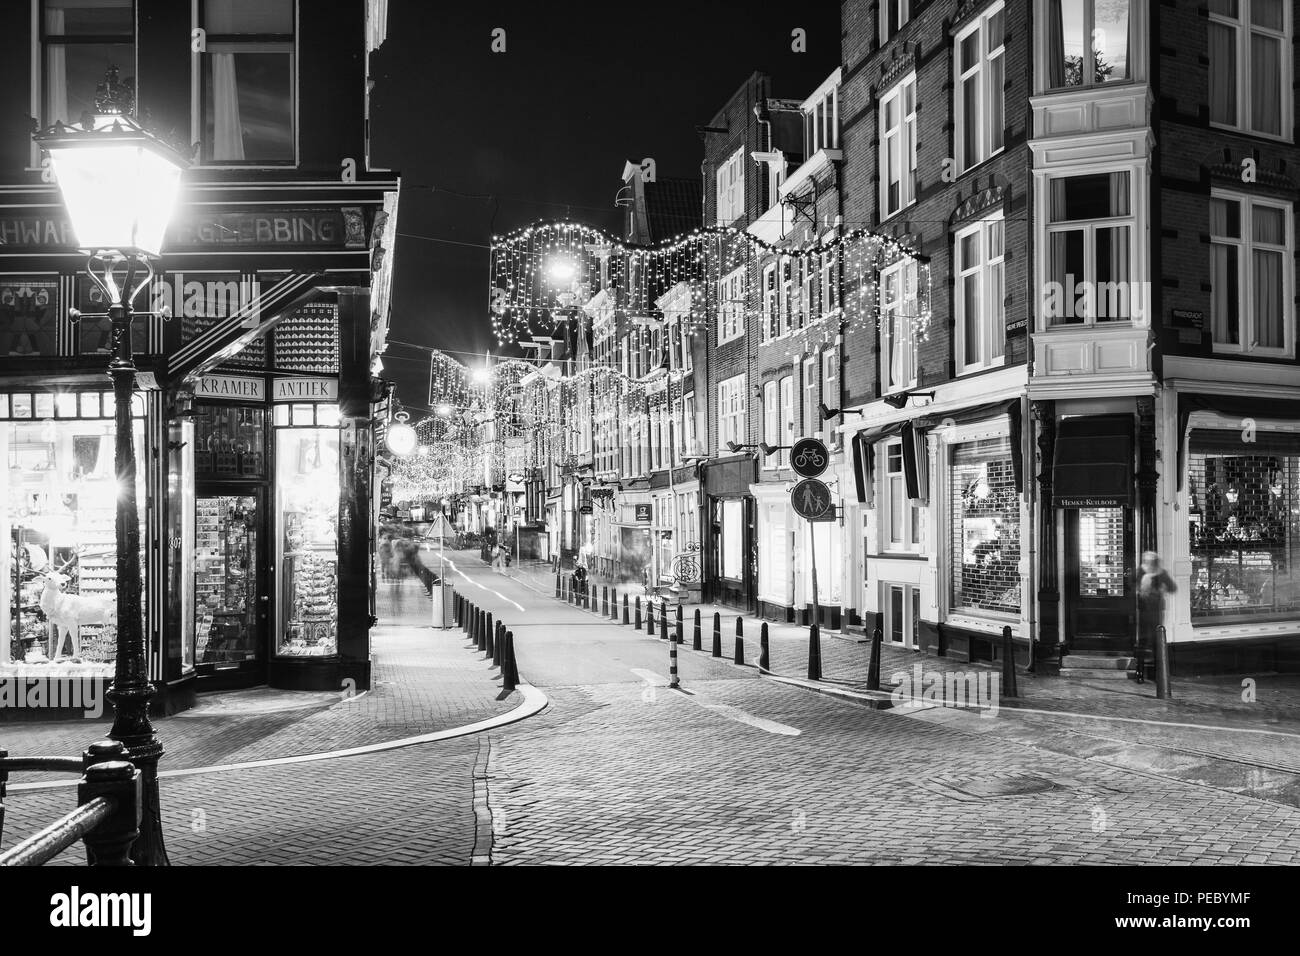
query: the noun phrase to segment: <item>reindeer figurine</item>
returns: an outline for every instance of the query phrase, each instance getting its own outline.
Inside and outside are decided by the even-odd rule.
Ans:
[[[47,619],[55,628],[55,638],[51,659],[57,658],[67,639],[73,657],[80,657],[80,626],[86,624],[102,624],[111,622],[115,615],[114,603],[106,598],[64,593],[63,588],[69,580],[67,575],[52,569],[43,576],[45,584],[39,604]]]

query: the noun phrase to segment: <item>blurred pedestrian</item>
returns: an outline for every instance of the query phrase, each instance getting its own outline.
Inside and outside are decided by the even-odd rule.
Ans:
[[[409,534],[394,538],[392,545],[395,563],[398,568],[408,568],[418,577],[425,589],[427,594],[432,595],[433,584],[438,583],[437,576],[422,561],[419,542],[415,540],[413,535]]]
[[[1139,609],[1139,633],[1135,659],[1135,673],[1130,673],[1130,678],[1142,684],[1145,680],[1146,656],[1154,652],[1157,629],[1163,620],[1164,595],[1176,592],[1175,582],[1163,568],[1158,554],[1153,551],[1145,551],[1142,556],[1142,571],[1138,587]]]

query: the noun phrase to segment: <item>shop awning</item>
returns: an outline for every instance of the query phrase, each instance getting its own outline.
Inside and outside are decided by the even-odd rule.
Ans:
[[[1132,414],[1089,416],[1063,419],[1058,425],[1053,466],[1053,506],[1062,508],[1126,506],[1132,504],[1134,479],[1134,422]]]
[[[222,319],[186,344],[168,359],[167,376],[174,383],[203,374],[236,354],[249,343],[263,335],[294,310],[310,301],[318,294],[317,284],[321,273],[291,273],[226,318]]]

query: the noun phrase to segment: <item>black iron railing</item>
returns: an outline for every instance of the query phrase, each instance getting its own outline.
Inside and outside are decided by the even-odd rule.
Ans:
[[[102,741],[91,745],[80,759],[67,757],[9,757],[6,751],[0,749],[0,838],[5,820],[5,798],[9,774],[13,772],[82,773],[78,788],[78,807],[0,855],[0,866],[37,866],[46,864],[79,841],[85,842],[88,864],[94,866],[130,866],[130,851],[139,835],[143,806],[141,773],[129,762],[126,747],[115,741]]]

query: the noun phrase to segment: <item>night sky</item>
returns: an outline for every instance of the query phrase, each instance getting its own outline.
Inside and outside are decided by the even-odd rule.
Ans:
[[[376,85],[372,101],[372,162],[399,171],[402,178],[392,326],[385,375],[397,381],[399,399],[414,409],[427,402],[428,354],[395,342],[444,348],[463,360],[496,346],[487,305],[489,238],[540,220],[572,218],[619,233],[622,213],[613,204],[624,162],[653,156],[660,178],[699,177],[704,147],[694,127],[707,124],[753,70],[767,71],[773,78],[773,96],[805,98],[840,62],[839,0],[814,0],[771,13],[771,5],[706,0],[635,3],[549,2],[459,3],[391,0],[387,41],[376,58]],[[807,53],[791,52],[791,31],[806,30]],[[492,53],[492,31],[506,30],[506,52]]]

